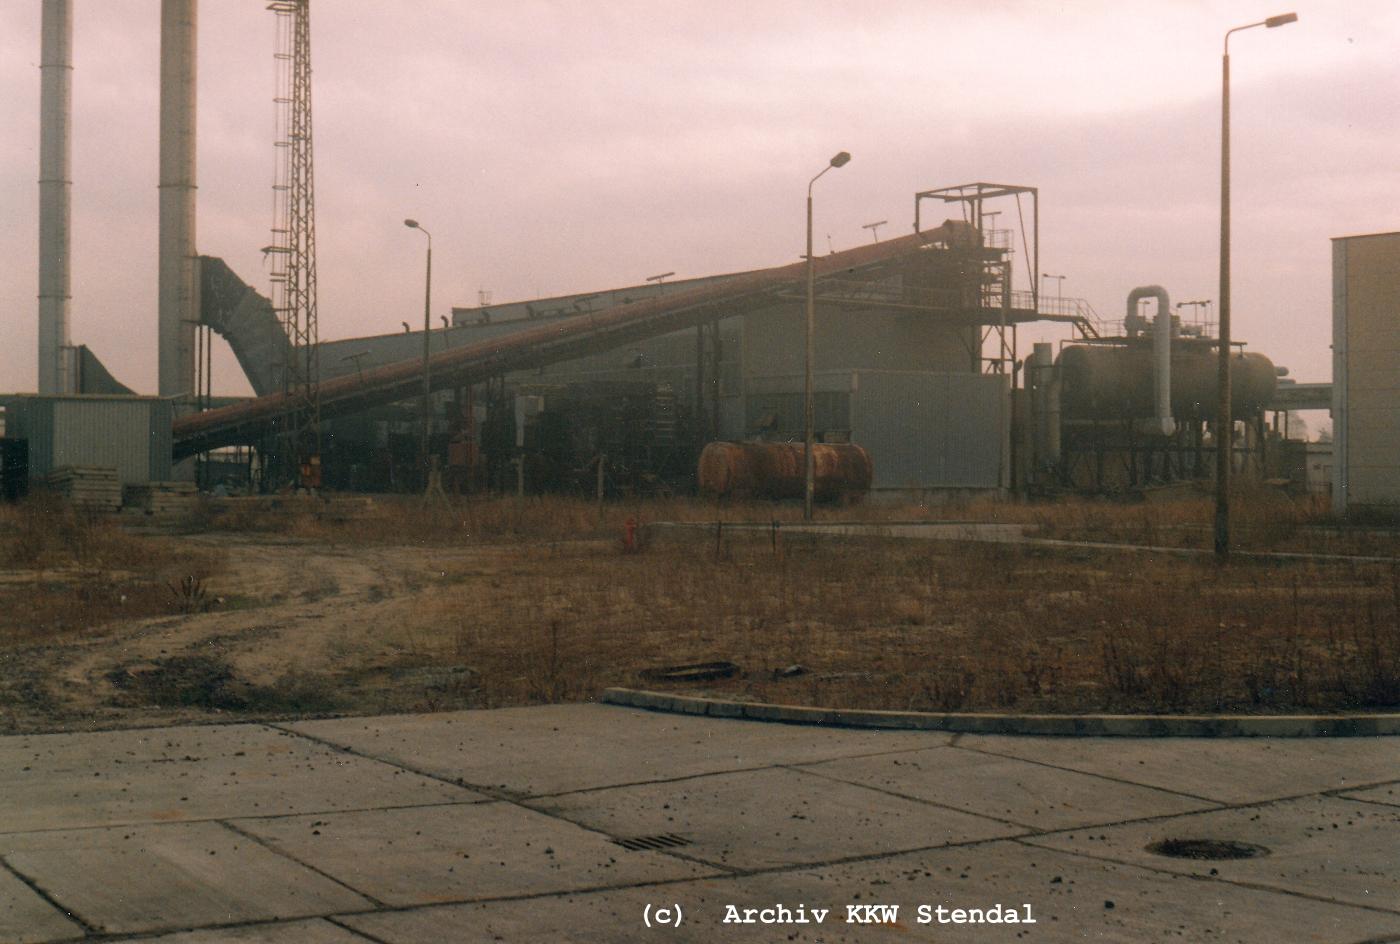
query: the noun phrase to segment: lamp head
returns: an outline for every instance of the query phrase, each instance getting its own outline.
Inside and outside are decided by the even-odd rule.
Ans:
[[[1264,23],[1267,28],[1274,28],[1298,21],[1298,17],[1296,13],[1291,12],[1267,18]]]
[[[850,153],[843,150],[830,159],[830,166],[834,168],[840,168],[850,161],[851,157]]]
[[[404,225],[409,228],[420,228],[418,221],[414,219],[404,219]]]

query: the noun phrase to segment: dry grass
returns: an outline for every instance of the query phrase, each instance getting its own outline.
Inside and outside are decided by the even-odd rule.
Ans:
[[[53,642],[13,691],[35,691],[92,636],[107,635],[117,693],[112,705],[136,718],[155,707],[244,713],[368,712],[534,704],[595,698],[607,685],[644,685],[643,669],[727,659],[741,668],[733,679],[705,684],[705,691],[765,701],[898,709],[1133,712],[1347,710],[1400,705],[1400,575],[1390,564],[1318,561],[1250,562],[1097,550],[870,539],[773,540],[773,533],[704,530],[622,554],[622,521],[792,522],[801,507],[675,500],[603,505],[565,498],[497,498],[445,502],[377,498],[372,502],[207,503],[200,513],[209,528],[257,533],[226,539],[245,581],[258,573],[256,619],[182,619],[180,646],[130,655],[124,631],[140,632],[139,616],[196,612],[208,603],[201,580],[222,565],[221,555],[175,539],[130,535],[114,524],[43,501],[0,511],[0,645],[33,653]],[[1076,500],[1050,504],[975,501],[951,506],[819,508],[819,521],[975,520],[1020,523],[1045,536],[1154,545],[1206,546],[1210,505],[1203,499],[1160,504]],[[1337,528],[1321,505],[1243,493],[1235,505],[1237,531],[1251,547],[1396,553],[1395,533]],[[316,645],[279,627],[301,619],[320,620]],[[330,582],[320,598],[291,583],[314,570]],[[277,543],[282,564],[251,568]]]
[[[790,523],[802,520],[800,504],[759,502],[736,503],[688,498],[656,499],[603,504],[557,496],[455,498],[431,502],[407,496],[377,496],[371,500],[280,500],[276,507],[252,501],[206,502],[197,519],[201,529],[273,533],[329,544],[452,545],[621,538],[621,522],[629,516],[637,521]],[[1022,524],[1032,536],[1157,546],[1209,548],[1212,544],[1213,500],[1203,495],[1158,503],[1070,497],[1052,502],[1024,502],[984,497],[938,504],[870,503],[816,508],[817,522],[916,522],[965,521]],[[1324,498],[1294,498],[1263,488],[1240,490],[1233,500],[1232,535],[1242,549],[1400,555],[1400,530],[1355,528],[1335,521]]]
[[[731,504],[689,499],[649,499],[628,503],[610,502],[602,506],[586,500],[557,496],[500,497],[490,496],[429,501],[416,497],[389,495],[366,500],[281,500],[277,505],[243,500],[230,502],[206,501],[197,519],[206,530],[279,534],[334,545],[457,545],[600,539],[620,539],[623,521],[629,516],[640,523],[660,521],[801,521],[801,506],[760,503]],[[819,510],[822,520],[865,520],[871,517],[861,506]]]
[[[0,507],[0,645],[24,644],[105,633],[114,622],[176,612],[187,612],[204,604],[201,582],[220,567],[221,557],[216,553],[179,546],[169,540],[137,536],[124,531],[112,517],[88,513],[54,497],[40,494],[18,505]]]
[[[1065,540],[1108,541],[1150,546],[1209,548],[1213,546],[1214,498],[1201,495],[1159,503],[1078,499],[1031,506],[1037,535]],[[1321,551],[1371,553],[1400,551],[1400,539],[1338,526],[1324,497],[1293,497],[1270,489],[1240,490],[1231,498],[1231,542],[1243,549],[1267,551]]]
[[[765,540],[728,541],[716,557],[710,544],[660,546],[627,558],[604,546],[559,545],[510,551],[511,579],[460,574],[455,588],[422,601],[410,620],[413,642],[408,655],[426,665],[459,666],[455,681],[422,707],[529,704],[594,697],[608,685],[638,685],[643,668],[729,659],[741,667],[738,678],[706,684],[706,690],[765,701],[921,710],[1143,711],[1353,709],[1400,704],[1400,575],[1380,566],[1237,566],[1222,571],[1205,562],[1085,553],[1074,557],[1006,546],[934,546],[886,541],[792,543],[779,554]]]

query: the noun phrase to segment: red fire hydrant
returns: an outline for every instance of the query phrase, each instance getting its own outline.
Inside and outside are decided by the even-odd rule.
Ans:
[[[638,525],[635,517],[629,516],[624,523],[622,543],[622,552],[626,554],[636,553],[638,549],[636,539],[636,533]]]

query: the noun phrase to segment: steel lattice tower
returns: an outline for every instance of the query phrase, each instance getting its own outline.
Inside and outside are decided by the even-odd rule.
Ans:
[[[267,7],[277,16],[276,85],[275,105],[277,126],[273,240],[266,251],[274,257],[271,276],[273,305],[291,342],[283,376],[285,393],[298,407],[289,414],[280,431],[272,462],[275,478],[316,484],[320,459],[320,420],[311,74],[309,0],[278,0]]]

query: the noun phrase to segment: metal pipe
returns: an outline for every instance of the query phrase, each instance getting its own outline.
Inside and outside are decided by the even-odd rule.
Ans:
[[[830,159],[829,164],[809,181],[806,205],[806,244],[805,267],[806,281],[804,418],[804,461],[805,475],[804,504],[804,520],[810,521],[813,517],[814,491],[814,397],[813,374],[815,321],[814,308],[815,266],[813,244],[813,187],[816,181],[832,168],[840,168],[850,161],[850,153],[841,151]]]
[[[1232,33],[1261,26],[1271,29],[1297,21],[1296,13],[1287,13],[1228,30],[1224,36],[1222,62],[1220,241],[1219,266],[1219,298],[1217,406],[1215,433],[1216,447],[1216,503],[1214,519],[1214,549],[1218,560],[1227,560],[1230,552],[1229,495],[1233,445],[1233,421],[1231,399],[1231,313],[1230,258],[1231,238],[1230,201],[1230,75],[1229,40]]]
[[[431,325],[430,316],[431,298],[432,242],[431,234],[414,219],[404,219],[405,227],[423,232],[427,240],[424,313],[424,336],[422,362],[421,419],[421,434],[419,446],[419,458],[420,468],[427,482],[432,415],[431,404]],[[405,321],[404,326],[408,332],[408,326]]]
[[[1053,344],[1049,342],[1035,342],[1027,365],[1026,382],[1032,393],[1030,400],[1032,415],[1032,439],[1031,484],[1039,484],[1046,462],[1049,438],[1048,394],[1053,369]]]
[[[1158,306],[1154,322],[1154,395],[1155,417],[1146,427],[1146,431],[1154,435],[1170,436],[1176,431],[1171,406],[1171,308],[1168,294],[1164,288],[1158,285],[1136,287],[1128,294],[1125,324],[1131,335],[1145,329],[1145,321],[1135,313],[1137,302],[1143,298],[1155,298]]]
[[[809,521],[813,520],[814,488],[814,388],[813,384],[814,314],[813,200],[812,187],[817,179],[830,168],[824,168],[809,184],[806,203],[805,308],[804,406],[804,520]]]
[[[430,315],[431,297],[432,251],[431,238],[429,234],[426,258],[424,321],[425,326],[424,335],[422,408],[423,418],[422,458],[425,475],[428,463],[427,457],[431,451],[432,408],[431,399],[431,353],[430,349],[431,327]]]
[[[72,14],[69,0],[43,0],[41,40],[40,195],[38,322],[38,389],[41,394],[76,393],[76,372],[72,369],[69,313],[70,295],[71,141]]]
[[[182,396],[194,389],[194,324],[199,318],[196,299],[196,104],[197,0],[162,0],[161,14],[158,281],[158,390],[162,397]]]
[[[1229,557],[1229,499],[1233,441],[1233,418],[1231,408],[1230,348],[1231,344],[1230,219],[1229,60],[1227,31],[1222,62],[1222,101],[1219,278],[1219,294],[1217,401],[1214,431],[1216,450],[1216,497],[1214,515],[1214,550],[1217,558],[1223,560]]]

